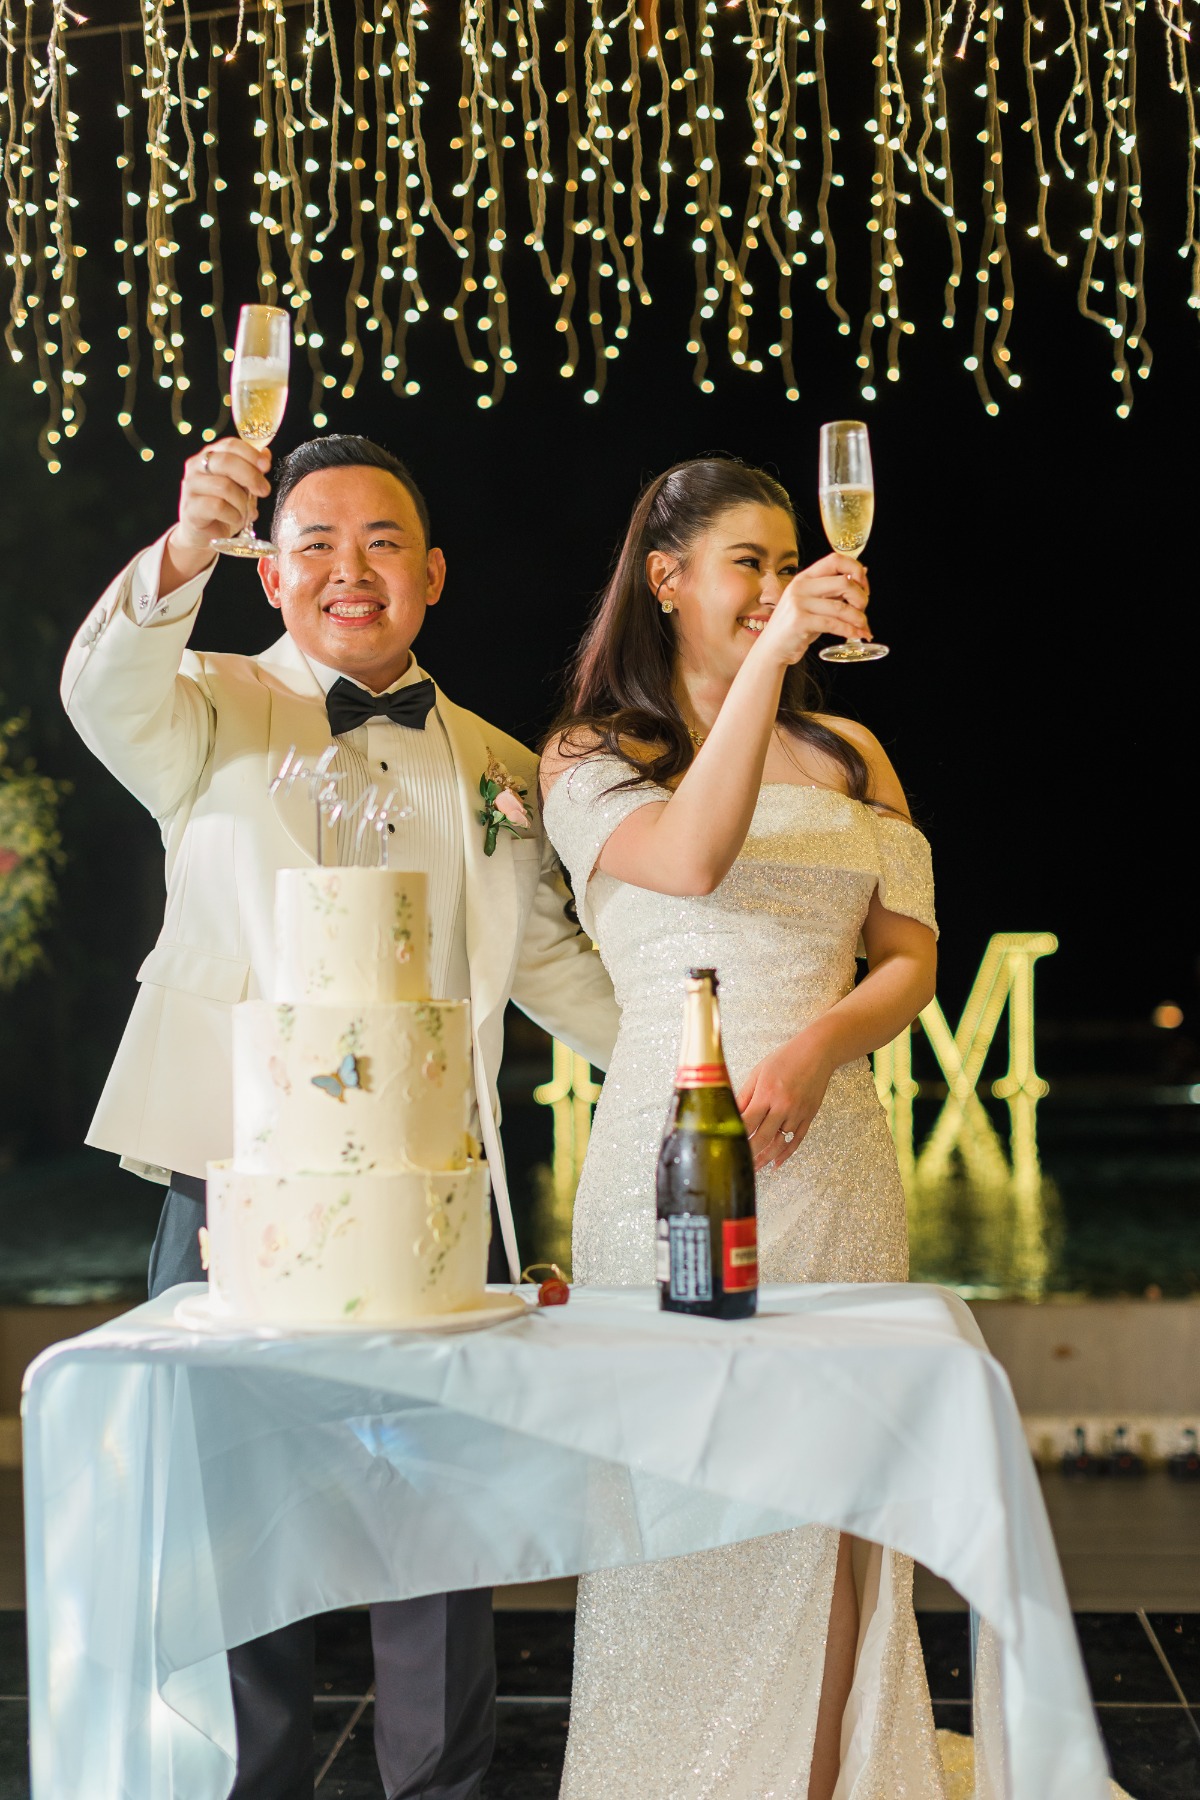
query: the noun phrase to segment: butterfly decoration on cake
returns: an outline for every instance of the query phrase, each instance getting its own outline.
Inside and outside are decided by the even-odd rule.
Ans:
[[[339,1102],[343,1102],[346,1091],[350,1089],[366,1090],[365,1071],[356,1055],[349,1052],[343,1059],[336,1070],[328,1074],[318,1074],[311,1078],[312,1085]]]

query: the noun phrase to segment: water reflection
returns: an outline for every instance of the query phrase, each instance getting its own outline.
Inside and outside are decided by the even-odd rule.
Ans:
[[[534,1103],[550,1108],[553,1134],[552,1162],[536,1164],[531,1173],[532,1224],[539,1259],[557,1263],[568,1271],[571,1265],[571,1223],[574,1198],[590,1137],[592,1110],[601,1090],[586,1059],[555,1038],[552,1042],[552,1071],[550,1080],[533,1088]]]
[[[948,1281],[967,1290],[1042,1297],[1056,1263],[1055,1238],[1061,1238],[1061,1207],[1055,1186],[1042,1171],[1038,1148],[1037,1107],[1050,1091],[1035,1067],[1034,967],[1039,959],[1057,950],[1057,939],[1050,933],[995,934],[990,939],[956,1031],[951,1030],[937,998],[923,1011],[918,1024],[944,1082],[945,1098],[932,1128],[918,1148],[913,1105],[923,1089],[913,1075],[911,1029],[875,1054],[875,1086],[889,1119],[908,1201],[912,1269],[915,1277]],[[991,1086],[991,1096],[1006,1103],[1009,1123],[1007,1150],[977,1091],[1005,1010],[1008,1016],[1008,1068]]]
[[[906,1178],[912,1278],[943,1282],[971,1294],[1040,1298],[1052,1287],[1061,1264],[1064,1234],[1062,1206],[1057,1184],[1033,1162],[1014,1170],[989,1119],[977,1102],[965,1121],[957,1145],[962,1155],[941,1165],[919,1154]],[[1027,1140],[1033,1143],[1035,1101],[1024,1095],[1009,1104],[1014,1123],[1021,1115]]]

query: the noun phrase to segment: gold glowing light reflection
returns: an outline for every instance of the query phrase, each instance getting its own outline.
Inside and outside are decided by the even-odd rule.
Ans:
[[[1184,0],[1050,0],[978,6],[974,0],[860,0],[862,21],[821,1],[613,0],[604,15],[597,0],[459,0],[460,91],[450,137],[431,141],[423,121],[431,93],[430,0],[250,0],[198,12],[173,0],[141,0],[137,23],[95,26],[60,0],[0,0],[0,141],[7,225],[8,349],[49,409],[40,447],[52,471],[82,422],[88,344],[80,317],[73,161],[101,121],[72,110],[71,83],[86,57],[90,97],[119,92],[117,268],[122,424],[144,459],[155,454],[134,426],[141,346],[180,436],[196,430],[185,358],[202,316],[214,337],[195,346],[210,439],[225,421],[211,375],[225,360],[220,232],[254,230],[259,300],[289,305],[311,367],[313,424],[325,426],[331,397],[352,398],[369,363],[399,395],[420,391],[412,360],[416,327],[442,319],[490,408],[518,368],[505,274],[516,247],[533,255],[552,298],[559,370],[595,403],[650,293],[642,259],[646,233],[680,232],[692,253],[695,298],[686,344],[700,390],[711,393],[717,366],[756,376],[776,362],[788,398],[800,397],[793,336],[793,281],[812,278],[855,351],[864,400],[900,377],[901,344],[918,329],[900,297],[942,288],[941,324],[954,329],[963,279],[975,277],[966,365],[988,413],[1019,380],[1009,343],[1016,297],[1005,174],[1017,154],[1036,181],[1036,214],[1020,226],[1075,283],[1079,310],[1110,338],[1118,415],[1129,415],[1133,375],[1146,376],[1143,186],[1137,123],[1139,49],[1149,49],[1164,175],[1168,136],[1181,166],[1190,306],[1200,308],[1199,146]],[[866,129],[873,149],[866,193],[852,193],[839,166],[843,131]],[[905,261],[913,203],[942,216],[945,263],[930,246]],[[318,320],[310,281],[324,261],[344,276],[337,322]],[[252,157],[240,129],[221,153],[220,95],[254,112]],[[868,283],[855,302],[839,251],[865,226]],[[82,224],[106,236],[99,198]],[[969,179],[980,181],[978,207],[960,198]]]
[[[1034,965],[1057,949],[1057,939],[1047,932],[992,935],[957,1028],[953,1033],[936,998],[920,1015],[920,1025],[946,1083],[947,1094],[931,1132],[917,1149],[913,1108],[920,1089],[912,1074],[912,1038],[909,1030],[874,1054],[875,1083],[893,1134],[908,1201],[913,1273],[930,1274],[949,1268],[979,1271],[979,1285],[1036,1297],[1046,1289],[1058,1226],[1057,1192],[1041,1170],[1037,1141],[1037,1104],[1050,1090],[1035,1068]],[[977,1093],[983,1069],[1006,1008],[1008,1013],[1008,1069],[990,1085],[992,1097],[1005,1101],[1009,1115],[1009,1143],[1007,1152]]]
[[[551,1165],[535,1173],[535,1227],[538,1247],[566,1267],[570,1267],[571,1221],[574,1198],[590,1137],[593,1107],[602,1089],[593,1079],[591,1066],[586,1059],[555,1038],[552,1042],[552,1079],[534,1088],[533,1101],[551,1108],[553,1145]]]
[[[913,1270],[918,1275],[971,1266],[987,1273],[980,1286],[1036,1297],[1045,1291],[1058,1229],[1058,1195],[1041,1170],[1037,1141],[1037,1106],[1050,1090],[1035,1068],[1034,965],[1059,945],[1051,933],[1006,933],[991,937],[957,1028],[952,1032],[937,998],[920,1014],[920,1022],[948,1090],[936,1122],[919,1150],[915,1138],[914,1103],[921,1089],[912,1074],[912,1035],[909,1029],[874,1054],[874,1080],[891,1129],[907,1197]],[[569,1256],[571,1208],[590,1135],[592,1107],[601,1092],[585,1059],[554,1039],[551,1081],[534,1089],[534,1101],[552,1107],[553,1159],[538,1187],[535,1227],[540,1245],[553,1240],[561,1261]],[[1006,1009],[1008,1014],[1008,1069],[991,1084],[992,1097],[1005,1101],[1010,1116],[1007,1152],[979,1097],[977,1085]]]

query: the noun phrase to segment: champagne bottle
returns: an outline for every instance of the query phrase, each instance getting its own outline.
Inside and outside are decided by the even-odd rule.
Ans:
[[[727,1319],[747,1317],[756,1311],[757,1249],[754,1169],[748,1139],[733,1096],[721,1044],[715,970],[692,969],[688,975],[675,1095],[659,1155],[657,1174],[657,1269],[662,1309]]]

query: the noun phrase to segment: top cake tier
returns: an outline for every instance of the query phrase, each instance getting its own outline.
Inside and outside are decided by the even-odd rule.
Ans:
[[[423,873],[352,867],[318,867],[279,871],[276,884],[276,1003],[285,1004],[316,1002],[357,1005],[428,1000],[427,876]]]

